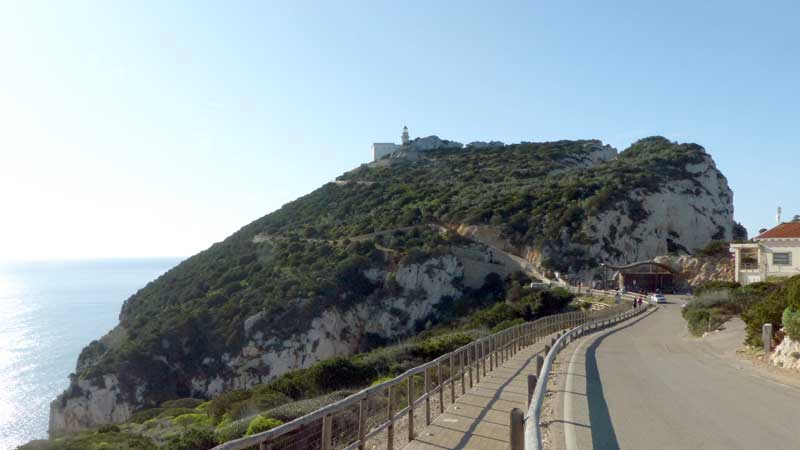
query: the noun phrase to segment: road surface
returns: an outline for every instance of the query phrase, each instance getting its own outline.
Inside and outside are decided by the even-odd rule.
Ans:
[[[711,338],[699,339],[688,336],[685,323],[680,314],[681,297],[670,297],[671,304],[662,305],[656,310],[606,331],[587,336],[569,345],[559,358],[554,396],[551,400],[554,421],[549,425],[553,449],[705,449],[794,449],[800,449],[800,388],[796,385],[783,384],[764,377],[749,363],[736,358],[733,351],[741,342],[741,330],[724,331]]]

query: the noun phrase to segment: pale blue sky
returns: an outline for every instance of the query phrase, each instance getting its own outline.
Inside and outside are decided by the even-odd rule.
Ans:
[[[370,142],[398,140],[402,125],[408,125],[413,136],[434,134],[463,142],[494,139],[506,142],[598,138],[621,149],[640,137],[659,134],[674,140],[698,142],[713,155],[735,191],[736,218],[752,232],[773,224],[775,208],[782,204],[787,215],[800,213],[798,138],[800,8],[789,2],[639,2],[492,2],[321,2],[76,2],[0,2],[0,259],[188,255],[222,239],[245,224],[369,159]]]

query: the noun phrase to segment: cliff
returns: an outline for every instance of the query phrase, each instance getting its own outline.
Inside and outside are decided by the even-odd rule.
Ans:
[[[489,273],[505,277],[520,270],[542,279],[558,273],[589,279],[597,276],[600,261],[623,264],[671,252],[688,253],[714,239],[729,239],[733,229],[732,193],[709,155],[697,144],[678,144],[659,137],[643,139],[620,153],[596,140],[437,147],[431,138],[409,151],[356,169],[252,223],[155,280],[124,302],[117,328],[82,351],[70,388],[51,405],[51,432],[61,432],[126,420],[134,411],[180,397],[207,398],[226,390],[267,382],[288,371],[334,356],[352,354],[425,329],[453,314],[452,303],[481,288]]]

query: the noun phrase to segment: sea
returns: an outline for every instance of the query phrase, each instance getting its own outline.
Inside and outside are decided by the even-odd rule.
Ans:
[[[14,263],[0,263],[0,450],[11,450],[33,439],[47,438],[50,402],[68,386],[68,376],[75,371],[77,358],[82,348],[90,342],[101,337],[116,325],[122,303],[139,289],[180,262],[182,258],[161,258],[157,259],[116,259],[57,261]]]

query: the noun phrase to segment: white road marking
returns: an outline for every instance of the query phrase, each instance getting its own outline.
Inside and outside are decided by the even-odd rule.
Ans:
[[[575,425],[576,421],[573,415],[573,401],[570,400],[574,397],[580,397],[579,395],[573,394],[576,376],[574,376],[576,364],[576,357],[582,350],[588,339],[583,339],[575,349],[570,359],[565,385],[564,400],[564,431],[566,450],[577,450],[576,436],[577,428]]]

